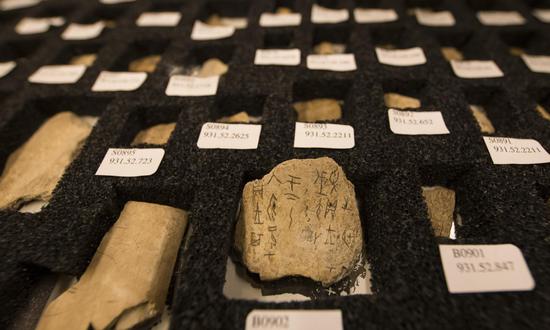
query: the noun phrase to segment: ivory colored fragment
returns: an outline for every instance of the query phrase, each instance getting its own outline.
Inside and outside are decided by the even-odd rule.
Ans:
[[[519,47],[510,47],[509,49],[509,53],[514,56],[518,56],[518,57],[525,54],[525,50]]]
[[[102,240],[90,264],[78,282],[48,305],[42,315],[37,327],[38,330],[61,329],[83,330],[92,329],[128,329],[160,316],[163,311],[173,269],[188,219],[187,212],[168,206],[142,202],[128,201],[116,222]]]
[[[176,123],[169,123],[165,124],[158,124],[143,130],[138,133],[135,137],[131,145],[146,144],[162,145],[167,143],[174,129],[175,129]]]
[[[132,72],[142,72],[153,73],[155,70],[158,64],[161,60],[161,56],[159,55],[149,55],[151,56],[146,56],[135,60],[130,63],[129,66],[129,71]]]
[[[290,8],[284,7],[278,7],[276,10],[276,14],[288,14],[292,13],[292,10]]]
[[[250,123],[250,118],[248,114],[248,113],[243,111],[232,115],[230,116],[223,117],[218,120],[218,122],[227,123]]]
[[[51,197],[53,191],[65,170],[78,153],[83,143],[90,133],[93,127],[84,120],[71,112],[61,112],[51,117],[19,148],[11,154],[7,160],[4,170],[0,179],[0,209],[11,208],[16,209],[24,203],[34,200],[48,201]]]
[[[95,62],[97,58],[97,54],[83,54],[72,57],[69,63],[69,64],[74,65],[84,65],[88,67],[92,66],[94,62]]]
[[[228,71],[228,66],[223,62],[217,58],[211,58],[204,62],[196,75],[200,77],[220,76],[224,74]]]
[[[491,134],[495,133],[495,129],[487,115],[486,112],[482,106],[476,105],[469,105],[470,109],[479,126],[481,131],[484,133]]]
[[[323,41],[313,47],[315,48],[313,49],[315,54],[324,55],[338,54],[342,54],[344,53],[346,48],[345,44],[340,44]]]
[[[319,98],[306,101],[294,102],[293,106],[298,116],[297,121],[302,122],[334,121],[339,120],[342,116],[342,111],[341,106],[343,102],[335,99],[323,98]]]
[[[216,26],[229,26],[233,27],[237,29],[245,28],[247,24],[247,21],[245,17],[224,17],[217,14],[212,14],[206,21],[205,23],[209,25]]]
[[[418,99],[408,96],[396,93],[384,93],[384,100],[386,107],[391,108],[402,109],[417,108],[421,108],[421,103]]]
[[[537,103],[536,110],[540,116],[546,120],[550,121],[550,114],[545,108],[538,104]]]
[[[441,47],[440,49],[442,54],[447,61],[451,61],[454,60],[459,61],[464,60],[464,57],[462,53],[457,48],[453,47]]]
[[[449,237],[454,218],[455,202],[455,191],[441,186],[434,186],[432,187],[422,187],[422,193],[428,209],[428,214],[436,237]]]
[[[259,274],[261,280],[267,281],[279,279],[288,276],[303,276],[328,286],[346,277],[360,259],[363,245],[363,237],[354,186],[347,178],[342,168],[332,158],[324,157],[315,159],[294,159],[281,163],[261,179],[248,182],[244,187],[241,211],[235,234],[235,248],[241,252],[242,259],[249,271]]]

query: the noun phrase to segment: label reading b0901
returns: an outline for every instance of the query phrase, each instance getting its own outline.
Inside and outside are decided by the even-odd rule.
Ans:
[[[321,123],[310,123],[296,122],[295,129],[294,148],[314,148],[337,149],[350,149],[355,146],[354,133],[353,127],[348,125],[344,125]]]
[[[276,330],[280,329],[289,330],[343,330],[342,313],[340,310],[252,310],[247,316],[246,321],[245,330]]]
[[[167,96],[208,96],[215,95],[217,91],[220,76],[201,77],[178,75],[173,75],[170,79],[165,92]]]
[[[513,244],[498,244],[496,245],[439,245],[441,259],[449,293],[504,292],[502,291],[529,291],[534,289],[535,282],[520,250]]]
[[[488,150],[494,164],[533,164],[550,163],[550,155],[541,145],[538,141],[531,139],[518,139],[503,137],[483,137]]]
[[[203,124],[197,144],[199,149],[257,149],[261,131],[261,125],[245,124],[231,124],[208,122]]]
[[[433,135],[450,134],[440,111],[404,111],[392,109],[388,109],[388,117],[391,131],[396,134],[405,135]]]
[[[95,175],[102,176],[131,177],[148,176],[154,174],[157,170],[162,160],[165,153],[164,149],[160,148],[135,149],[128,149],[110,148],[107,152]]]

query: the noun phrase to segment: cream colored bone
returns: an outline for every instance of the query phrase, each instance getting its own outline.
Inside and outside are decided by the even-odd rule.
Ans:
[[[26,142],[9,156],[0,180],[0,209],[9,208],[17,208],[25,202],[36,200],[48,201],[51,197],[53,191],[66,169],[80,151],[81,146],[92,130],[92,126],[85,120],[70,112],[60,112],[47,120],[40,127]]]
[[[116,222],[104,237],[90,264],[78,282],[48,305],[42,315],[37,330],[69,329],[74,330],[86,330],[91,326],[95,330],[111,328],[118,329],[128,329],[148,320],[158,317],[163,312],[172,273],[180,245],[188,220],[187,212],[173,207],[142,202],[128,201]]]

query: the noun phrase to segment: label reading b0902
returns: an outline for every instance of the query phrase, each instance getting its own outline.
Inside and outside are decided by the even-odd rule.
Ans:
[[[197,144],[199,149],[257,149],[261,131],[261,125],[245,124],[231,124],[208,122],[203,124]]]
[[[388,117],[391,131],[396,134],[405,135],[431,135],[450,134],[440,111],[404,111],[392,109],[388,109]]]
[[[534,289],[535,282],[520,250],[513,244],[498,244],[496,245],[439,245],[441,259],[449,293],[501,292],[506,291],[529,291]]]
[[[310,123],[296,122],[295,129],[294,148],[314,148],[337,149],[350,149],[355,146],[354,133],[353,127],[348,125],[344,125],[321,123]]]
[[[124,91],[132,91],[136,90],[144,83],[147,78],[147,73],[143,72],[118,72],[102,71],[99,75],[92,87],[92,92]]]
[[[342,313],[340,310],[252,310],[247,316],[246,321],[245,330],[276,330],[280,329],[289,330],[343,330]]]
[[[494,164],[533,164],[550,163],[550,155],[541,145],[538,141],[531,139],[518,139],[503,137],[483,137],[488,150]]]
[[[131,177],[148,176],[154,174],[157,170],[162,160],[165,153],[164,149],[160,148],[135,149],[128,149],[110,148],[107,152],[95,175],[102,176]]]

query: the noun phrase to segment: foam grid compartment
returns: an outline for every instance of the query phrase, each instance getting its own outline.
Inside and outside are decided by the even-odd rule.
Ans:
[[[189,210],[191,231],[186,248],[181,247],[167,301],[172,313],[171,329],[243,329],[247,314],[253,309],[342,309],[344,329],[461,329],[466,328],[541,329],[550,327],[550,205],[550,169],[548,165],[493,165],[468,104],[483,104],[496,129],[494,136],[535,139],[550,151],[550,124],[535,112],[536,103],[550,107],[550,75],[531,72],[519,57],[509,54],[509,47],[521,47],[530,53],[550,55],[550,26],[530,15],[533,8],[550,8],[550,1],[356,0],[275,0],[263,1],[241,0],[161,1],[145,0],[109,5],[94,1],[48,0],[29,8],[0,13],[0,62],[18,60],[16,69],[0,81],[0,165],[4,166],[9,155],[26,141],[49,116],[64,110],[100,118],[80,153],[66,171],[49,204],[40,213],[30,214],[0,210],[0,327],[25,328],[17,317],[29,304],[37,287],[51,274],[82,275],[104,235],[115,222],[125,202],[131,200],[159,203]],[[227,261],[231,253],[237,212],[244,183],[259,178],[284,160],[329,156],[342,166],[349,180],[355,185],[360,204],[365,248],[372,275],[373,295],[335,296],[304,302],[270,303],[226,298],[223,293]],[[513,243],[521,249],[536,283],[534,291],[453,295],[448,292],[438,250],[439,243],[462,244]],[[294,149],[293,138],[296,116],[291,103],[318,97],[331,97],[344,100],[343,117],[335,123],[354,125],[356,146],[351,150]],[[167,145],[137,147],[162,147],[167,151],[158,171],[153,176],[134,178],[103,177],[94,175],[108,148],[129,147],[137,131],[164,122],[177,122]],[[396,92],[419,97],[423,108],[441,111],[451,134],[431,136],[398,136],[390,132],[383,93]],[[262,131],[257,150],[200,150],[195,146],[203,123],[242,111],[261,117]],[[198,97],[169,97],[164,94],[173,67],[196,65],[211,57],[219,57],[229,64],[229,72],[221,77],[216,96]],[[444,185],[455,190],[462,221],[454,241],[434,237],[420,187],[427,185]],[[101,70],[123,71],[131,60],[152,53],[163,55],[161,62],[138,91],[93,93],[90,89]],[[92,51],[99,56],[77,83],[68,85],[40,85],[27,82],[28,76],[43,65],[66,63],[68,57]],[[346,50],[355,54],[358,69],[353,72],[310,71],[306,67],[306,58],[318,41],[327,39],[346,45]],[[470,59],[494,60],[504,73],[504,78],[467,80],[456,77],[439,50],[443,46],[456,47]],[[246,16],[249,25],[225,40],[195,41],[190,38],[193,22],[215,12],[231,16]],[[401,48],[422,46],[428,61],[425,65],[397,68],[377,63],[375,46],[389,42]],[[257,48],[300,48],[301,64],[295,67],[253,65]],[[64,41],[59,35],[71,23],[91,23],[103,19],[114,21],[117,27],[105,29],[98,38],[84,41]],[[303,15],[299,27],[263,28],[258,25],[260,15],[282,4]],[[68,21],[62,26],[37,35],[20,36],[13,29],[22,17],[44,17],[61,15]],[[522,26],[489,27],[481,25],[474,14],[479,10],[518,10],[527,20]],[[451,27],[425,27],[407,12],[419,6],[452,11],[457,23]],[[395,23],[357,24],[352,16],[355,7],[394,8],[400,17]],[[137,27],[135,21],[143,11],[180,11],[183,17],[177,27]],[[350,21],[336,24],[311,24],[310,16],[312,3],[350,10]]]

